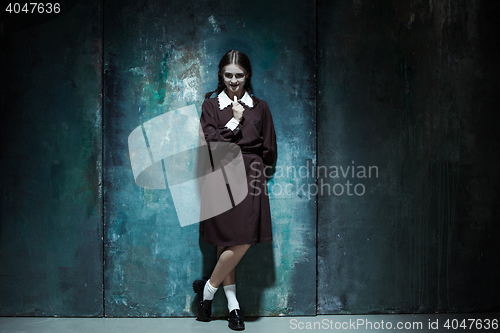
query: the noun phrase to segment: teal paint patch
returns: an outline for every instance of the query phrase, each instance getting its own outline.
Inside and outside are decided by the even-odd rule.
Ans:
[[[106,54],[105,163],[106,209],[105,225],[106,263],[106,316],[125,316],[130,313],[141,316],[193,316],[196,312],[191,284],[195,279],[208,276],[215,263],[215,249],[199,240],[198,225],[180,228],[170,190],[143,190],[136,186],[127,161],[126,146],[128,134],[139,125],[168,111],[188,105],[196,105],[199,113],[205,93],[217,87],[217,65],[223,54],[232,47],[245,52],[252,61],[254,76],[252,80],[255,94],[268,102],[271,108],[278,137],[278,164],[302,165],[307,160],[315,161],[315,103],[314,70],[315,66],[314,31],[314,3],[295,2],[293,7],[280,8],[280,15],[273,18],[277,26],[287,27],[276,32],[273,25],[260,15],[268,11],[268,3],[242,3],[226,2],[215,4],[173,1],[148,7],[136,2],[107,2],[106,19]],[[311,235],[315,235],[315,198],[299,198],[297,192],[285,200],[272,193],[271,202],[275,240],[272,244],[260,244],[252,247],[238,268],[238,297],[247,315],[315,314],[315,244],[310,242]],[[130,265],[131,259],[145,256],[143,270],[152,272],[157,279],[153,287],[142,293],[132,292],[139,284],[124,267]],[[214,315],[223,317],[227,311],[223,293],[219,292],[214,303]],[[293,182],[285,178],[275,178],[269,184]],[[294,271],[295,264],[303,270],[299,274]],[[294,25],[306,17],[307,23]],[[163,266],[155,258],[166,260]],[[261,258],[265,258],[265,270],[262,266]],[[127,233],[120,233],[124,224]],[[159,19],[157,12],[166,13]],[[293,142],[293,148],[288,148],[288,142]],[[135,244],[144,244],[139,250]]]

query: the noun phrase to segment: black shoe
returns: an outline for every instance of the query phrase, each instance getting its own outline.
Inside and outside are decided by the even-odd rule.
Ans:
[[[243,330],[245,329],[244,318],[241,310],[239,309],[235,309],[230,312],[228,319],[228,327],[233,330]]]
[[[204,287],[207,282],[206,280],[195,280],[193,283],[193,288],[194,292],[196,292],[198,296],[197,304],[198,318],[199,320],[207,322],[211,321],[211,312],[212,314],[211,306],[212,300],[203,300],[203,295]]]

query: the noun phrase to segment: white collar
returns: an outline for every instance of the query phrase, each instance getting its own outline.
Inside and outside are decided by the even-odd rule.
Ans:
[[[216,97],[218,97],[218,101],[220,110],[224,110],[227,106],[232,105],[233,101],[228,97],[224,90]],[[244,103],[247,107],[253,108],[253,100],[250,96],[246,90],[245,93],[243,97],[242,97],[240,101]]]

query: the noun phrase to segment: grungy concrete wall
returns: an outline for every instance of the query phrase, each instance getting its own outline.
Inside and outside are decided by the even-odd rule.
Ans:
[[[267,101],[273,116],[278,139],[278,166],[300,166],[315,159],[315,8],[313,2],[225,1],[173,1],[159,2],[137,1],[105,1],[105,112],[104,116],[105,154],[104,170],[105,198],[105,300],[106,316],[188,316],[196,313],[192,283],[196,279],[209,276],[215,264],[215,248],[199,240],[198,224],[181,227],[170,191],[140,188],[135,184],[128,154],[127,137],[138,125],[181,106],[195,105],[200,114],[205,93],[216,88],[218,63],[223,54],[230,49],[237,49],[246,53],[252,61],[253,76],[252,81],[255,95]],[[269,185],[274,235],[274,243],[254,245],[247,253],[237,268],[238,299],[246,315],[315,314],[316,310],[316,203],[314,197],[303,196],[296,190],[283,194],[282,188],[289,183],[302,185],[307,179],[294,178],[292,174],[275,174]],[[214,302],[214,315],[227,315],[226,300],[221,287]]]
[[[199,114],[205,92],[215,89],[218,60],[231,47],[247,53],[252,60],[254,93],[269,103],[278,135],[278,163],[269,185],[275,242],[253,246],[237,268],[239,301],[247,315],[498,311],[499,305],[499,189],[498,40],[500,4],[487,0],[393,1],[389,0],[285,1],[124,1],[62,0],[62,15],[1,16],[0,151],[0,316],[194,316],[192,280],[209,275],[215,262],[215,249],[199,239],[197,224],[181,228],[170,190],[144,190],[134,183],[127,144],[128,134],[145,122],[180,106],[195,105]],[[214,303],[214,315],[226,315],[225,295],[219,290]]]
[[[100,3],[96,1],[87,1],[77,4],[73,1],[61,1],[61,14],[14,14],[2,13],[2,30],[0,52],[1,73],[0,154],[0,316],[22,315],[27,316],[103,316],[102,282],[102,217],[101,172],[102,124],[101,117],[102,51],[101,47],[102,19]]]
[[[499,177],[495,175],[499,164],[498,65],[493,56],[499,43],[492,32],[498,30],[498,3],[486,1],[355,1],[318,1],[318,89],[318,164],[329,166],[355,166],[355,176],[323,179],[327,184],[363,184],[367,191],[362,195],[326,195],[319,198],[318,247],[318,313],[466,312],[499,310],[500,291],[498,287],[500,251],[496,239],[499,232]],[[361,167],[378,166],[378,176],[362,178]]]

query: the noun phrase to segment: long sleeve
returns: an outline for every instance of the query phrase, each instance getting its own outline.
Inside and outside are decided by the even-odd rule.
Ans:
[[[231,118],[226,124],[225,127],[226,127],[232,130],[233,131],[237,128],[240,122],[238,121],[234,118],[235,117]]]
[[[262,149],[262,155],[263,161],[265,165],[271,165],[275,162],[277,150],[276,136],[273,121],[271,113],[267,103],[261,102],[265,103],[264,108],[263,122],[262,133],[263,140]]]
[[[205,138],[206,142],[210,142],[217,141],[222,142],[237,142],[241,137],[241,124],[239,124],[232,130],[226,126],[220,127],[218,124],[218,115],[215,113],[221,111],[217,108],[215,108],[213,104],[208,101],[210,100],[205,100],[202,105],[202,113],[200,119],[200,121]]]

